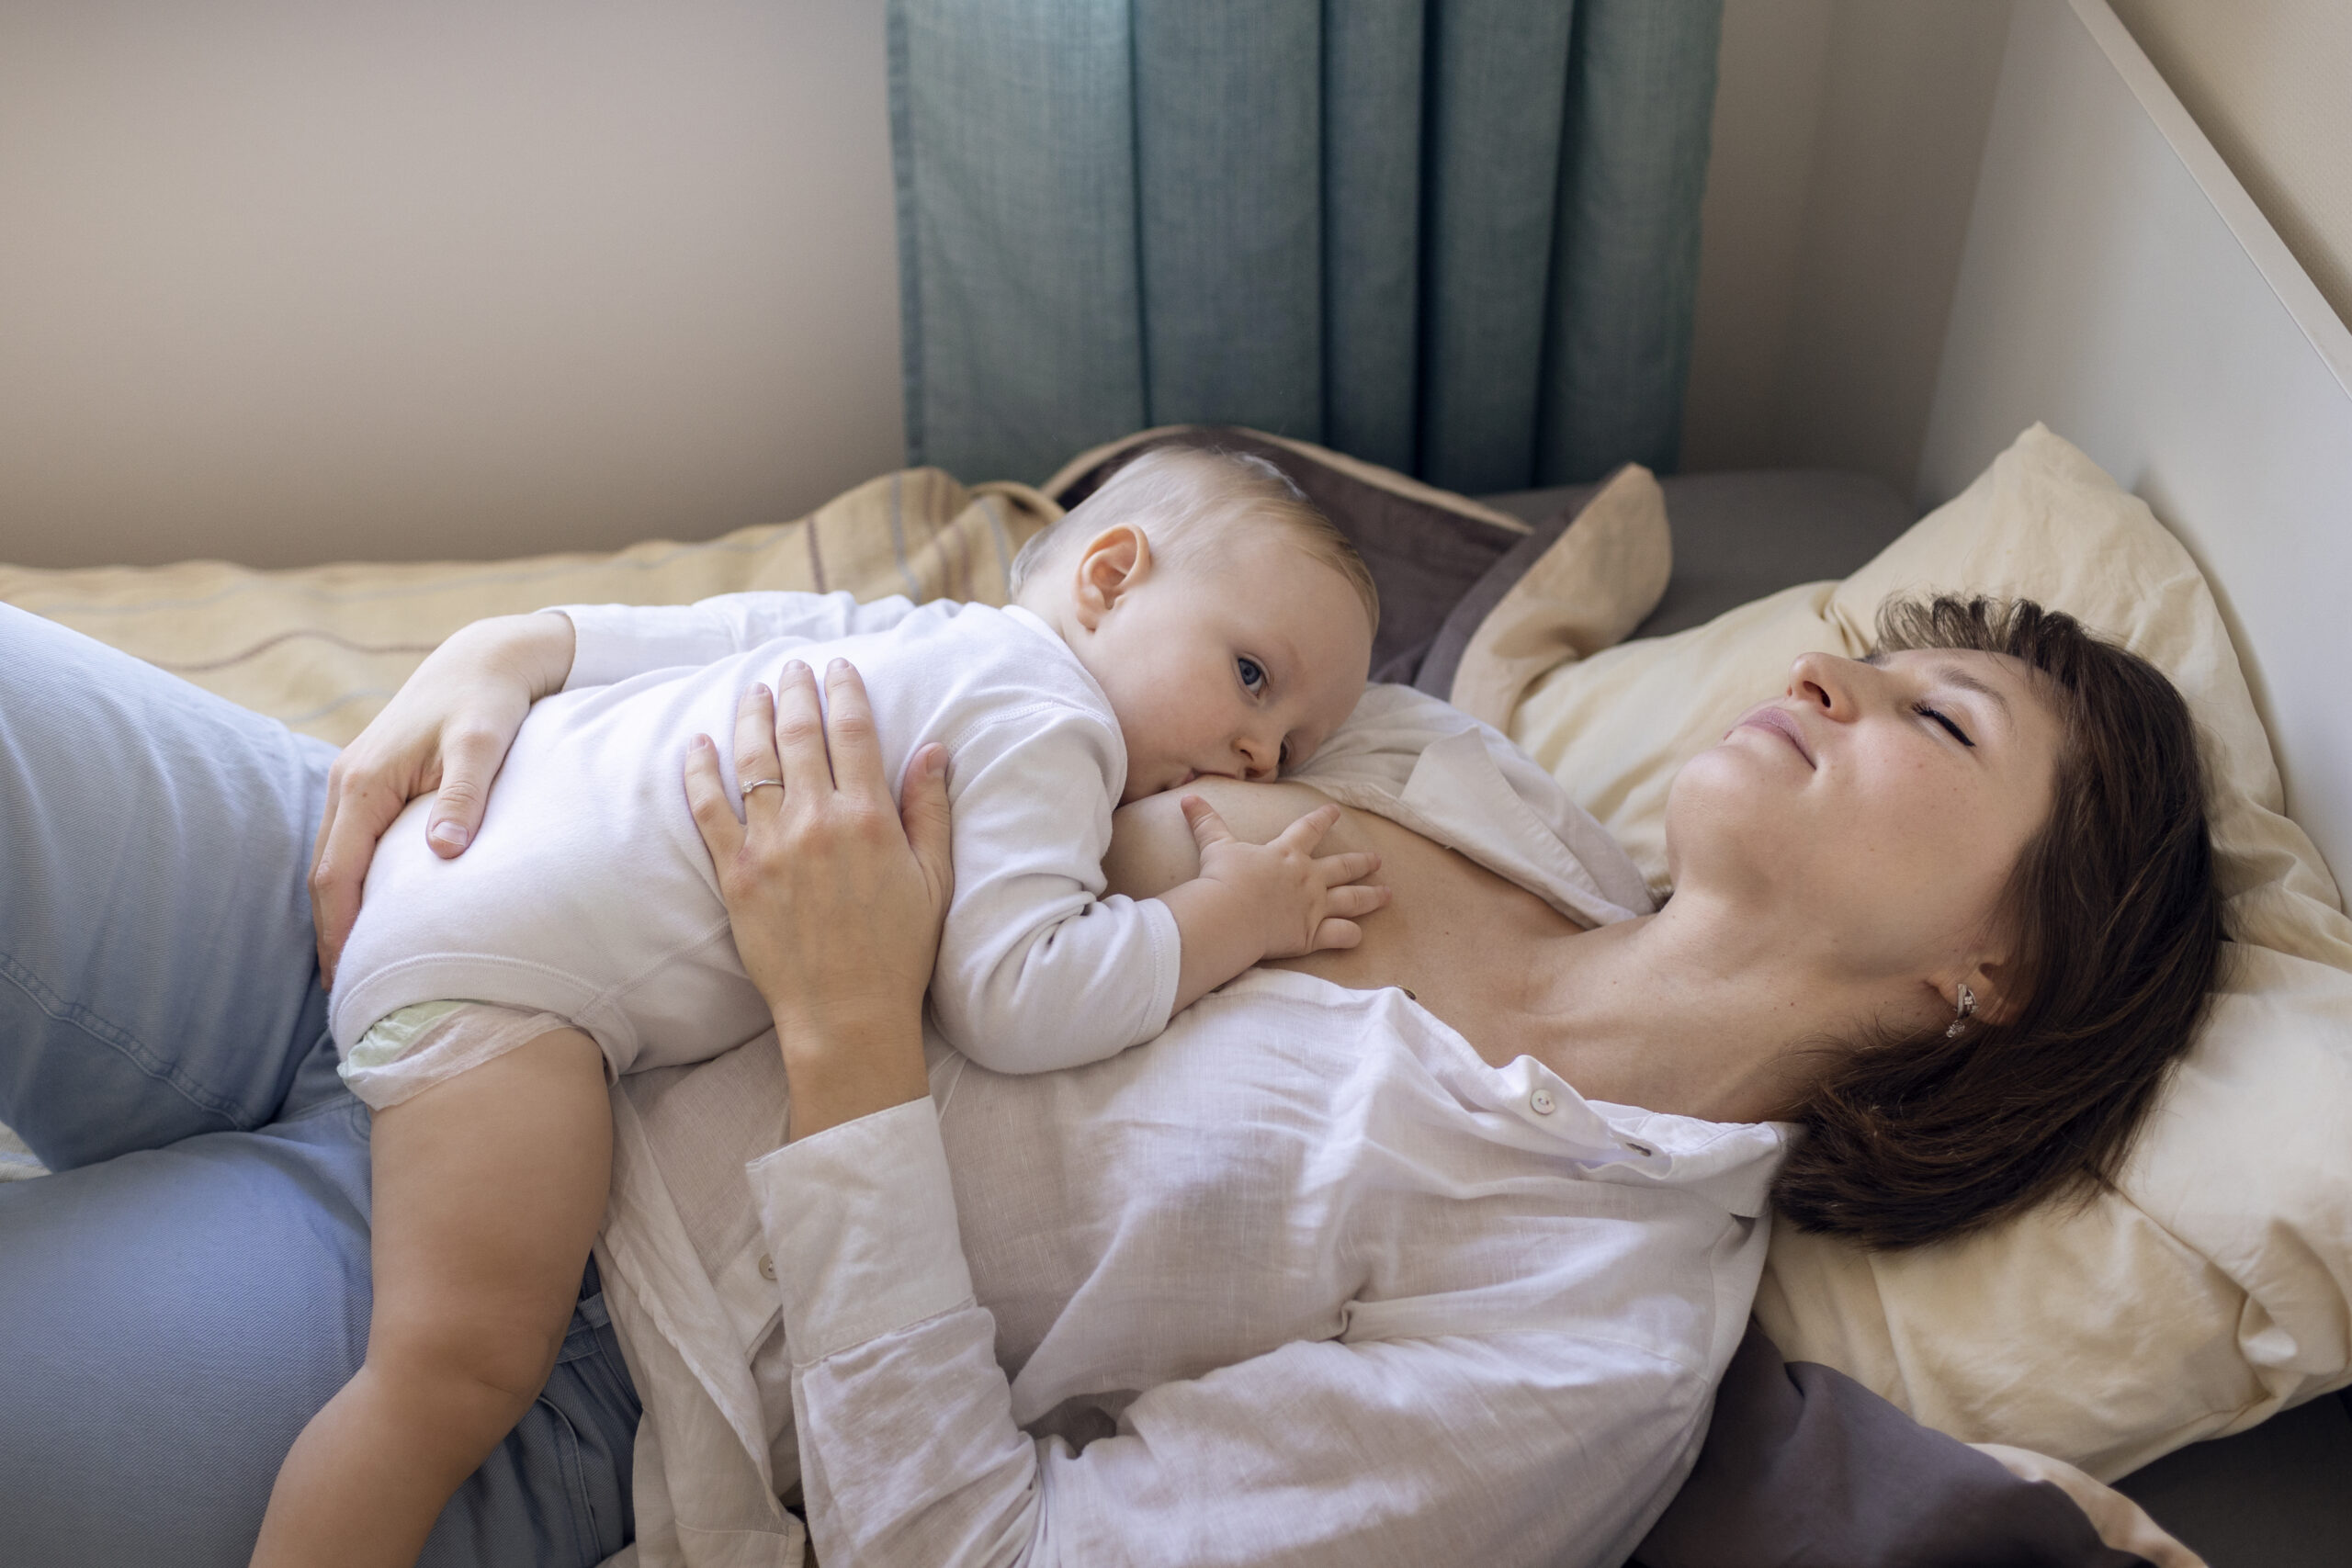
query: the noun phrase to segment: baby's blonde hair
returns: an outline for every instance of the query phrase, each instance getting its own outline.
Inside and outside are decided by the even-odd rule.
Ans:
[[[1204,553],[1243,529],[1277,529],[1288,542],[1340,574],[1355,591],[1375,632],[1379,617],[1378,593],[1369,568],[1351,542],[1275,464],[1262,457],[1208,447],[1166,445],[1148,448],[1119,468],[1079,505],[1026,542],[1012,564],[1009,582],[1015,597],[1039,569],[1069,546],[1116,523],[1129,523],[1143,530],[1155,558],[1173,567]]]

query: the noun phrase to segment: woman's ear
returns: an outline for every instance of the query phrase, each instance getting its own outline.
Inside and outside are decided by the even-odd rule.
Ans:
[[[1141,529],[1128,523],[1107,527],[1086,544],[1076,567],[1075,606],[1078,622],[1088,631],[1095,630],[1103,615],[1125,594],[1148,578],[1153,564],[1148,540]]]
[[[2007,983],[2013,967],[2005,957],[1989,957],[1980,961],[1964,981],[1974,998],[1973,1016],[1989,1022],[2006,1022],[2015,1012],[2015,1001]]]

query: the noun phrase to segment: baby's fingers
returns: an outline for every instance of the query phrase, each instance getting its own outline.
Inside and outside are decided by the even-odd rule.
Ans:
[[[1335,888],[1346,884],[1359,883],[1378,870],[1381,863],[1377,852],[1363,851],[1317,857],[1313,863],[1321,885],[1328,888]]]
[[[1337,804],[1327,802],[1295,821],[1272,841],[1275,846],[1289,848],[1309,854],[1340,818],[1340,809]]]
[[[1333,889],[1326,897],[1323,905],[1329,915],[1352,919],[1364,916],[1388,905],[1392,897],[1390,889],[1385,885],[1353,883]]]
[[[1352,920],[1337,918],[1327,918],[1320,921],[1314,934],[1312,951],[1355,948],[1362,941],[1362,931]]]
[[[1180,799],[1179,807],[1194,836],[1197,847],[1204,852],[1212,846],[1230,841],[1235,837],[1222,818],[1204,797],[1188,794]]]

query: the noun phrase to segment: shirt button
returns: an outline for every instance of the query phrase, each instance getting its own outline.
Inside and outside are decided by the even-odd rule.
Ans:
[[[1556,1108],[1556,1101],[1546,1089],[1537,1088],[1530,1096],[1529,1103],[1532,1110],[1539,1115],[1551,1115]]]
[[[763,1254],[758,1260],[758,1271],[764,1280],[774,1281],[776,1278],[775,1267],[772,1256]]]

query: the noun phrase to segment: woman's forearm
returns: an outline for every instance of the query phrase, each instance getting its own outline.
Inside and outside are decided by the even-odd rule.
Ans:
[[[789,1137],[796,1141],[928,1095],[919,1002],[915,1008],[836,1009],[813,1015],[802,1009],[778,1010],[775,1021],[789,1089]]]

